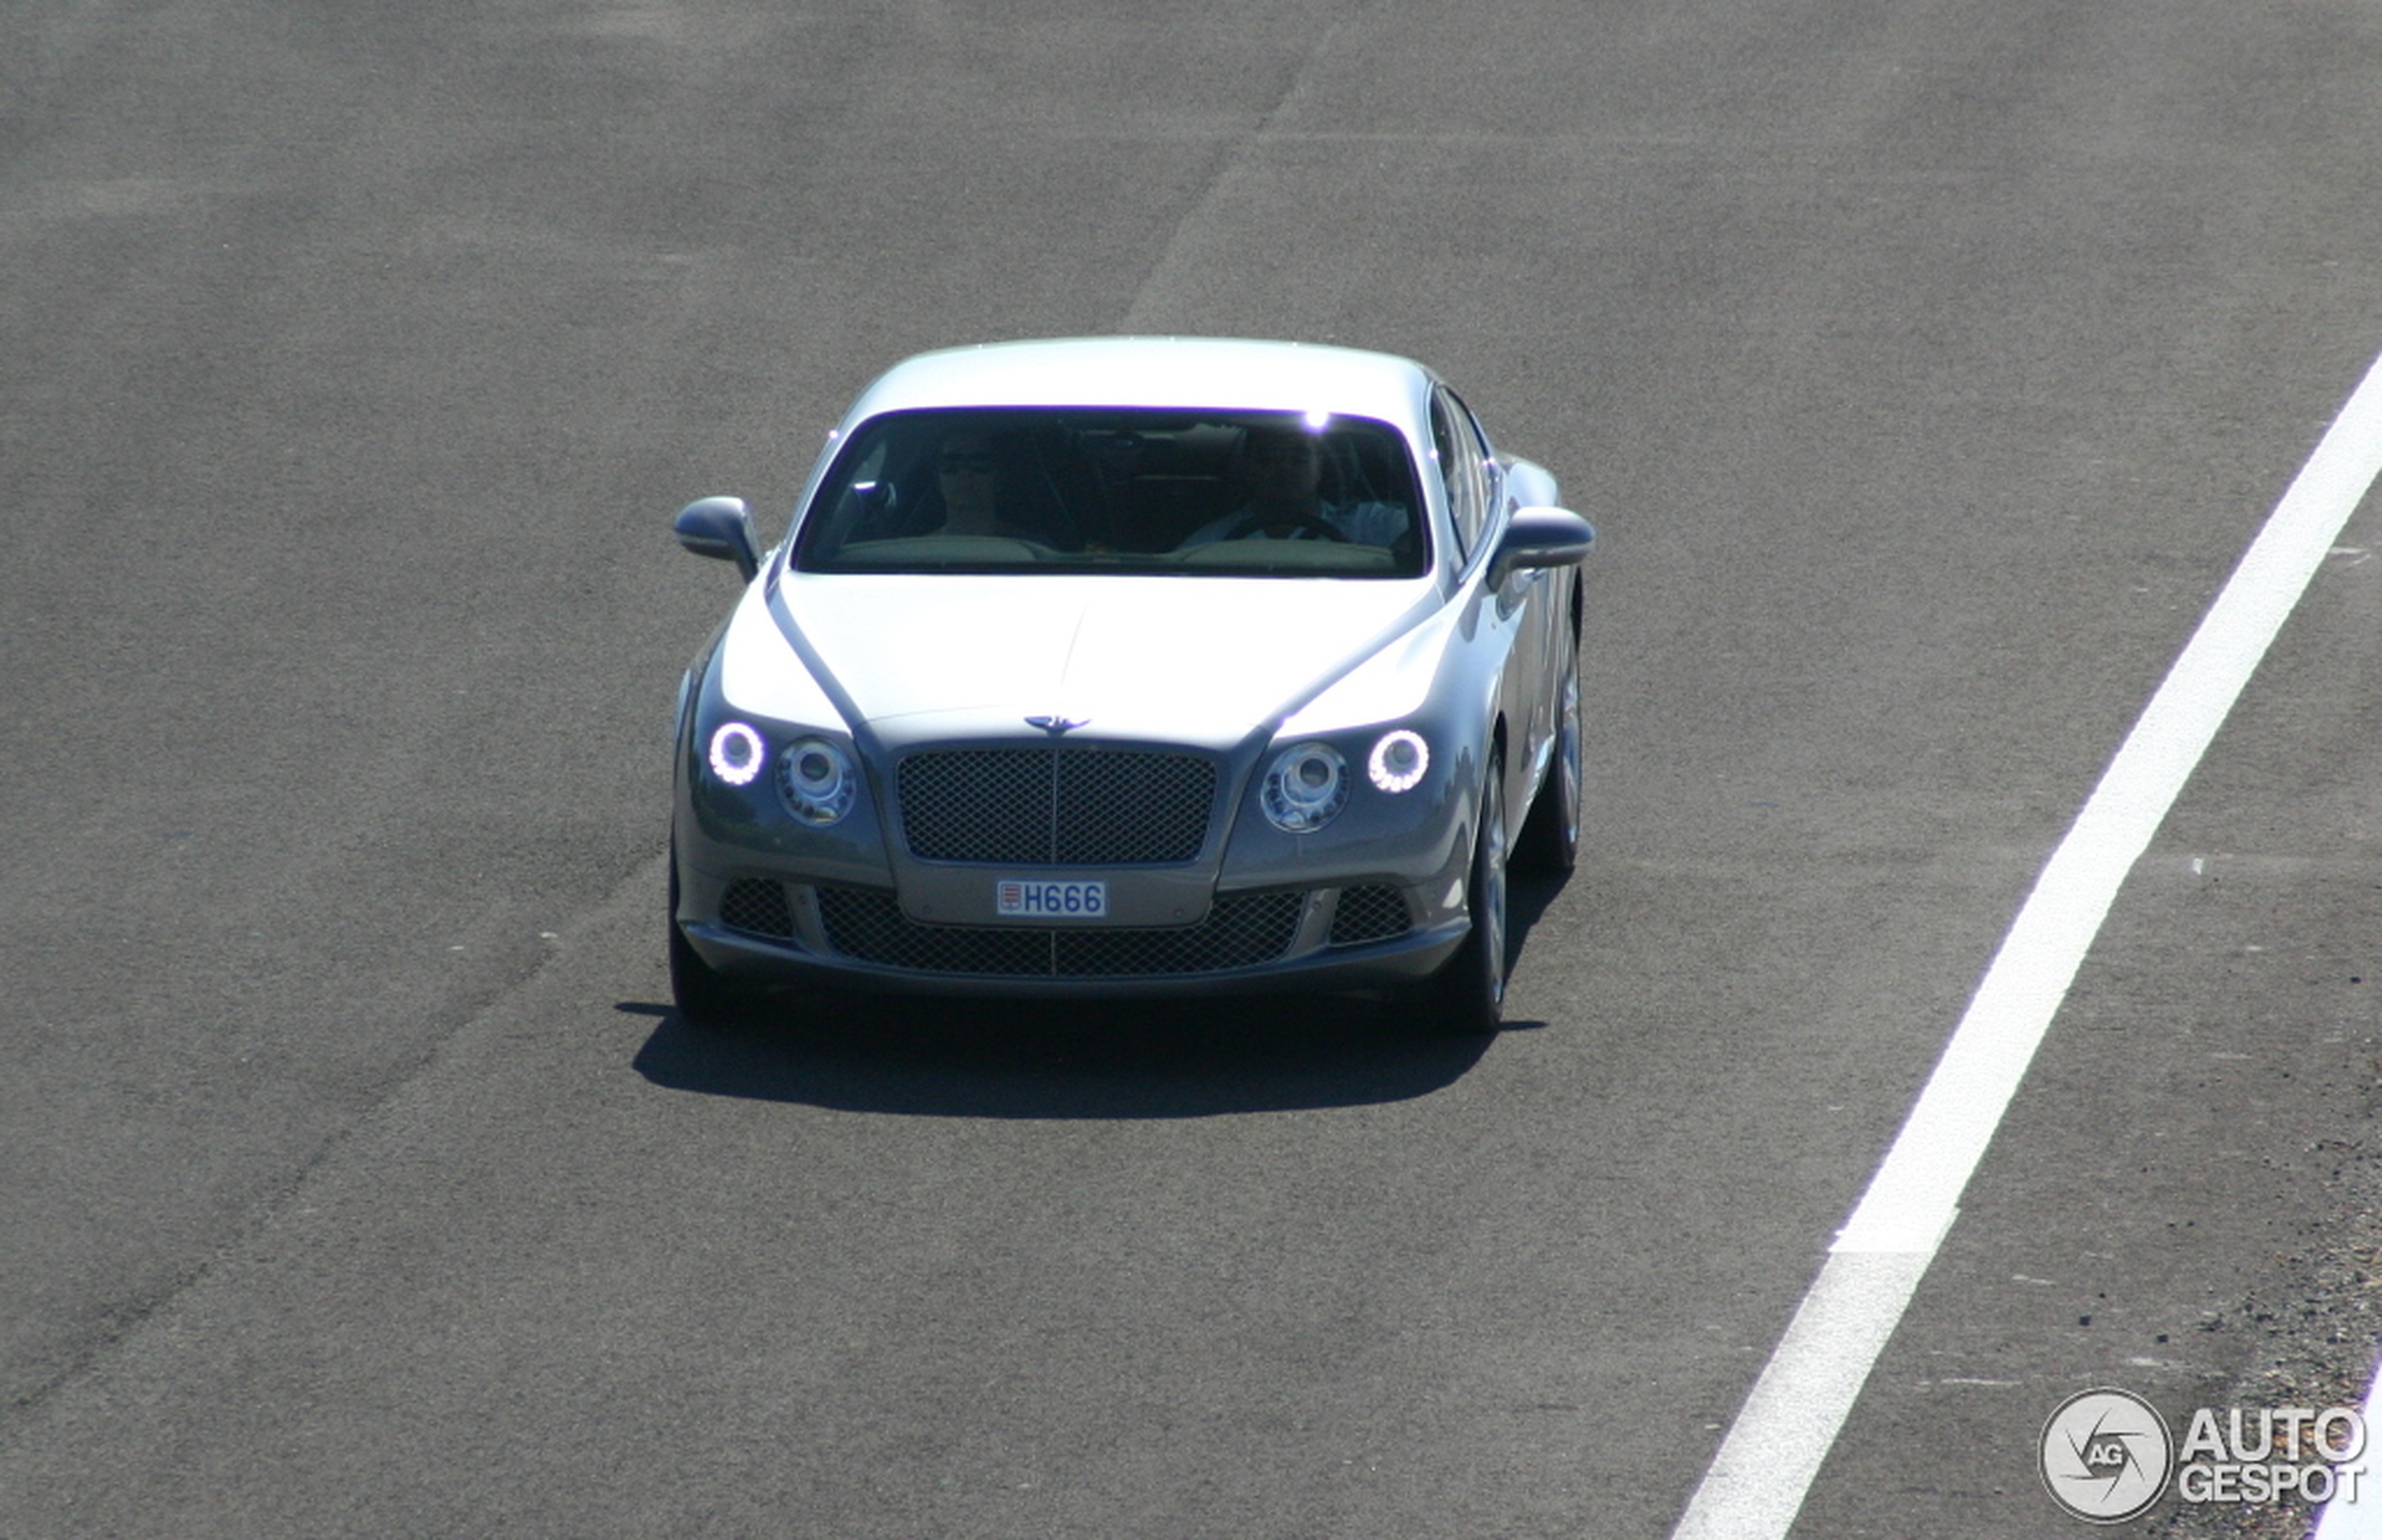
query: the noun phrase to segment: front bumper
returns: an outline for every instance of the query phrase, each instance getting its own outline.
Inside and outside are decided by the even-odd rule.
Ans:
[[[1435,973],[1461,944],[1469,926],[1461,912],[1426,918],[1418,896],[1386,883],[1364,882],[1338,887],[1219,894],[1199,923],[1184,926],[1080,925],[1037,926],[937,925],[911,919],[890,891],[742,876],[720,882],[690,869],[682,875],[679,929],[706,965],[748,982],[820,980],[871,990],[1045,998],[1112,998],[1352,989],[1414,983]]]

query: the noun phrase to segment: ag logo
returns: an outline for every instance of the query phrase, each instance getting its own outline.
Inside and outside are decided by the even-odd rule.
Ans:
[[[2042,1479],[2054,1501],[2073,1517],[2093,1523],[2118,1523],[2139,1517],[2162,1497],[2172,1470],[2173,1447],[2169,1430],[2158,1412],[2140,1397],[2115,1388],[2080,1392],[2060,1404],[2044,1425],[2038,1452]]]

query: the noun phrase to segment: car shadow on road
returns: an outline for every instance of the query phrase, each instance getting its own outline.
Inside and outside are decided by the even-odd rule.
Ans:
[[[775,1020],[764,1011],[729,1026],[697,1028],[666,1005],[625,1002],[617,1009],[660,1019],[633,1064],[655,1085],[705,1095],[778,1100],[848,1110],[919,1115],[1006,1118],[1178,1118],[1391,1102],[1430,1095],[1461,1078],[1494,1039],[1452,1037],[1401,1022],[1364,999],[1247,999],[1055,1004],[888,997],[837,999],[822,1011],[813,1000],[801,1021]]]

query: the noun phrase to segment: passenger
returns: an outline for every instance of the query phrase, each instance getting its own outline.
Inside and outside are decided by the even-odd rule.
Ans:
[[[1017,496],[1010,476],[1013,465],[995,436],[986,432],[964,429],[948,433],[940,442],[934,462],[943,520],[926,534],[995,536],[1023,540],[1059,549],[1074,549],[1077,543],[1050,526],[1065,527],[1066,516],[1037,508],[1033,498]]]
[[[1370,546],[1391,548],[1407,533],[1409,519],[1404,507],[1374,501],[1332,502],[1322,497],[1322,447],[1318,434],[1290,428],[1259,427],[1247,431],[1239,461],[1239,477],[1247,499],[1241,506],[1186,536],[1179,549],[1188,549],[1226,540],[1263,537],[1332,539]]]
[[[1029,536],[1031,533],[1007,522],[1000,513],[1001,483],[999,460],[989,436],[979,432],[954,432],[942,438],[936,460],[937,482],[944,512],[942,522],[934,533],[949,535]]]

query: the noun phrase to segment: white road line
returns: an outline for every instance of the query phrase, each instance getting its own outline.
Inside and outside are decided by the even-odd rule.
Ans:
[[[1725,1439],[1676,1529],[1673,1540],[1778,1540],[1786,1533],[1861,1389],[1957,1213],[1956,1205],[2118,892],[2341,531],[2382,470],[2382,358],[2378,356],[2284,494],[2121,747],[2028,896],[1895,1140]]]
[[[2374,1442],[2369,1433],[2367,1476],[2359,1483],[2353,1494],[2337,1498],[2324,1506],[2312,1540],[2382,1540],[2382,1494],[2375,1491],[2375,1478],[2382,1475],[2372,1457]],[[2382,1405],[2382,1367],[2377,1372],[2361,1411],[2369,1429],[2374,1428],[2377,1407]]]

